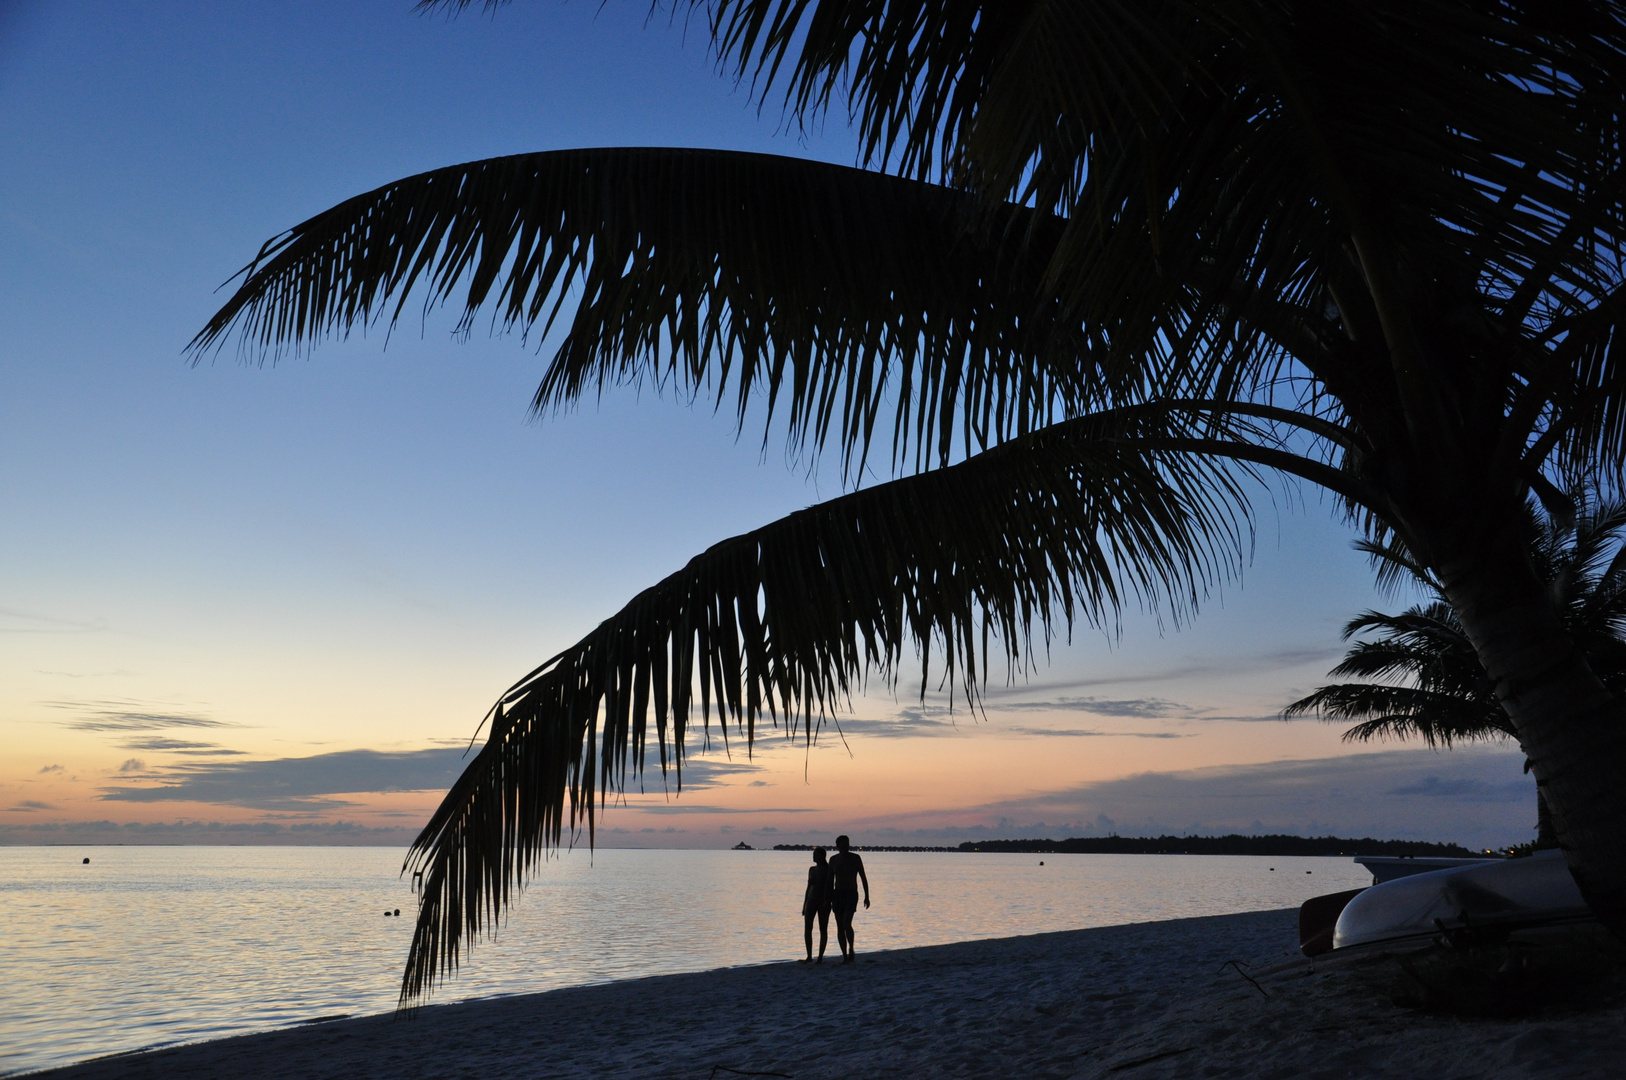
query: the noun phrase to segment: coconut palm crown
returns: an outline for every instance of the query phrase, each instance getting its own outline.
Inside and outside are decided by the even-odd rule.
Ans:
[[[469,935],[489,925],[543,851],[580,823],[650,757],[679,767],[691,710],[753,733],[761,717],[811,730],[868,673],[890,674],[914,651],[971,694],[992,665],[1026,662],[1030,639],[1143,602],[1184,617],[1246,548],[1249,474],[1283,475],[1330,492],[1369,540],[1400,543],[1449,601],[1546,793],[1569,865],[1594,912],[1626,934],[1626,708],[1593,669],[1528,552],[1527,499],[1565,519],[1586,484],[1613,498],[1626,465],[1626,367],[1621,362],[1626,7],[1599,0],[678,0],[704,20],[721,63],[796,122],[845,108],[863,147],[856,167],[700,149],[561,149],[455,165],[390,183],[324,211],[267,242],[192,346],[199,357],[231,340],[257,359],[400,315],[411,300],[554,341],[533,404],[546,411],[625,383],[651,383],[746,412],[757,401],[805,447],[859,466],[891,460],[893,476],[712,547],[509,688],[490,712],[487,740],[411,849],[426,881],[402,995],[409,1002],[455,966]]]
[[[1430,747],[1449,747],[1457,742],[1517,739],[1517,730],[1437,580],[1398,546],[1362,541],[1356,545],[1369,554],[1389,585],[1406,576],[1434,598],[1395,615],[1368,610],[1350,621],[1343,630],[1344,640],[1374,634],[1357,642],[1329,675],[1358,680],[1324,686],[1283,708],[1284,717],[1312,715],[1335,722],[1359,721],[1343,733],[1346,741],[1419,738]],[[1590,667],[1614,694],[1626,692],[1626,548],[1620,544],[1626,525],[1626,504],[1617,501],[1585,510],[1571,526],[1532,513],[1531,561],[1549,586],[1569,634],[1586,650]],[[1545,798],[1538,781],[1538,847],[1557,846]]]

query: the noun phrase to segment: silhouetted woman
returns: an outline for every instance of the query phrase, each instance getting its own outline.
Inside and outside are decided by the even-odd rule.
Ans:
[[[804,917],[804,936],[807,952],[806,962],[813,961],[812,940],[812,929],[816,915],[819,927],[819,949],[817,962],[822,963],[828,940],[828,925],[832,901],[830,869],[826,860],[826,848],[820,846],[812,848],[813,863],[809,869],[802,913]]]

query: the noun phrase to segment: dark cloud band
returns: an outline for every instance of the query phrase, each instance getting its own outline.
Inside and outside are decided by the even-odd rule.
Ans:
[[[358,750],[282,759],[181,762],[163,767],[156,784],[110,786],[101,790],[103,800],[134,803],[191,802],[277,811],[327,812],[357,805],[334,796],[415,791],[444,791],[452,785],[472,756],[462,748],[437,747],[415,751],[393,752]],[[724,775],[748,772],[759,767],[748,761],[697,756],[684,759],[681,777],[683,790],[699,790],[713,785]],[[643,773],[644,791],[654,794],[663,791],[663,778],[657,765]],[[159,737],[147,749],[173,750],[185,754],[193,744]],[[676,793],[678,774],[669,770],[664,779],[666,787]],[[217,756],[221,751],[196,751]]]

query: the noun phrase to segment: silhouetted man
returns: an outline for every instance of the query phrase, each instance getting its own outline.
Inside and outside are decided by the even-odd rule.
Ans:
[[[832,880],[832,909],[836,919],[838,947],[843,951],[843,963],[853,963],[855,952],[852,923],[858,903],[858,881],[863,881],[864,893],[863,904],[866,909],[870,906],[869,887],[861,857],[856,853],[849,850],[849,836],[843,835],[836,838],[837,853],[828,859]]]

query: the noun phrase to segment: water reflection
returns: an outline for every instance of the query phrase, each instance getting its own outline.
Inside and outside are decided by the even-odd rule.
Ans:
[[[400,852],[374,848],[0,848],[0,934],[4,935],[5,1008],[0,1011],[0,1074],[149,1046],[209,1038],[333,1015],[391,1010],[412,928],[411,884],[397,877]],[[809,855],[803,852],[601,850],[568,854],[544,867],[494,941],[480,941],[457,978],[434,997],[446,1001],[714,967],[794,959],[802,954],[802,905]],[[1347,859],[1263,859],[1244,857],[1055,855],[1023,855],[864,852],[874,904],[855,921],[863,952],[986,937],[1293,906],[1312,895],[1369,884],[1369,876]],[[399,907],[407,918],[382,917]]]

